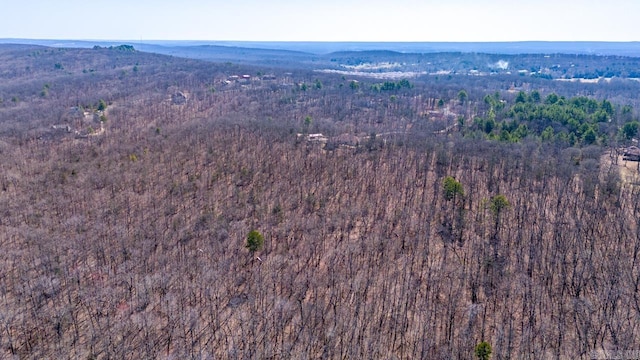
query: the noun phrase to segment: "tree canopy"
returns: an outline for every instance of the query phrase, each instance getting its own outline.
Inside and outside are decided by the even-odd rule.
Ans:
[[[491,95],[485,96],[484,103],[489,107],[484,116],[477,116],[469,131],[483,133],[488,139],[506,142],[518,142],[527,137],[539,138],[544,141],[562,143],[569,146],[581,145],[604,144],[610,138],[615,137],[618,128],[613,120],[627,118],[626,122],[620,131],[619,138],[630,139],[637,134],[637,121],[631,121],[630,116],[631,110],[629,106],[625,106],[624,110],[617,118],[615,106],[608,100],[598,101],[589,97],[581,96],[567,99],[554,93],[548,94],[542,103],[539,91],[533,91],[528,94],[520,90],[512,105],[505,109],[504,102]]]
[[[264,241],[264,237],[263,236],[260,232],[256,230],[252,230],[247,235],[245,247],[248,248],[251,253],[253,253],[262,249]]]
[[[505,196],[501,194],[492,197],[490,201],[490,206],[489,204],[490,210],[495,214],[493,215],[499,216],[502,211],[510,206],[509,202]]]
[[[476,357],[480,360],[486,360],[490,359],[490,358],[492,351],[491,345],[485,341],[483,341],[476,345],[475,350]]]
[[[451,176],[447,176],[443,182],[444,192],[444,196],[447,201],[460,197],[464,196],[464,191],[461,183],[457,181]]]

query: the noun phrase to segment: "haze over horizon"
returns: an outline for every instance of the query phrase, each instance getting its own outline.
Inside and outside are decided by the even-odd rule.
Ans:
[[[330,0],[318,2],[308,0],[294,1],[282,0],[268,1],[248,0],[231,2],[194,0],[179,2],[163,0],[124,1],[120,0],[87,2],[76,0],[70,0],[63,3],[40,0],[7,3],[0,15],[0,38],[107,40],[285,41],[370,42],[490,42],[523,41],[614,41],[624,42],[640,40],[640,28],[635,25],[635,16],[640,13],[640,2],[629,0],[610,0],[604,7],[602,2],[569,0],[564,2],[545,0],[515,5],[507,0],[485,1],[455,0],[445,2],[401,0],[392,3],[379,0]]]

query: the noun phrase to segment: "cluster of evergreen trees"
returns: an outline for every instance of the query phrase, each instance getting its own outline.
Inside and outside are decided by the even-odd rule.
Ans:
[[[484,117],[476,117],[472,125],[467,131],[467,135],[482,134],[490,139],[509,142],[518,142],[527,137],[534,137],[546,142],[554,142],[569,146],[599,144],[605,145],[614,140],[629,140],[636,136],[638,131],[638,122],[631,119],[632,108],[628,105],[618,109],[608,100],[598,101],[584,96],[569,98],[552,93],[543,98],[537,90],[527,93],[520,91],[516,97],[514,103],[508,105],[506,101],[500,99],[500,94],[487,95],[484,99],[487,110]]]

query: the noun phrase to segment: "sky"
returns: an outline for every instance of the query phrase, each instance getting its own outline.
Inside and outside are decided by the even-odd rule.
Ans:
[[[640,13],[640,0],[530,0],[525,2],[501,0],[322,0],[167,0],[17,0],[4,3],[0,13],[0,38],[103,40],[198,40],[225,41],[290,41],[455,42],[530,41],[640,41],[640,26],[636,26]]]

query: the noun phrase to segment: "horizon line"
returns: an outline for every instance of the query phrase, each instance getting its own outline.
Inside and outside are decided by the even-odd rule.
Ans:
[[[161,41],[168,42],[240,42],[263,43],[472,43],[476,44],[505,43],[623,43],[627,44],[632,43],[640,43],[640,40],[625,41],[619,40],[491,40],[483,41],[461,40],[439,40],[435,41],[431,40],[420,41],[412,40],[397,40],[393,41],[387,40],[380,41],[372,40],[280,40],[215,40],[211,39],[207,40],[199,39],[93,39],[71,38],[35,38],[8,37],[4,38],[0,38],[0,41],[6,40],[51,41],[73,41],[96,42],[121,42],[121,41],[142,43],[146,41],[150,41],[157,42]]]

